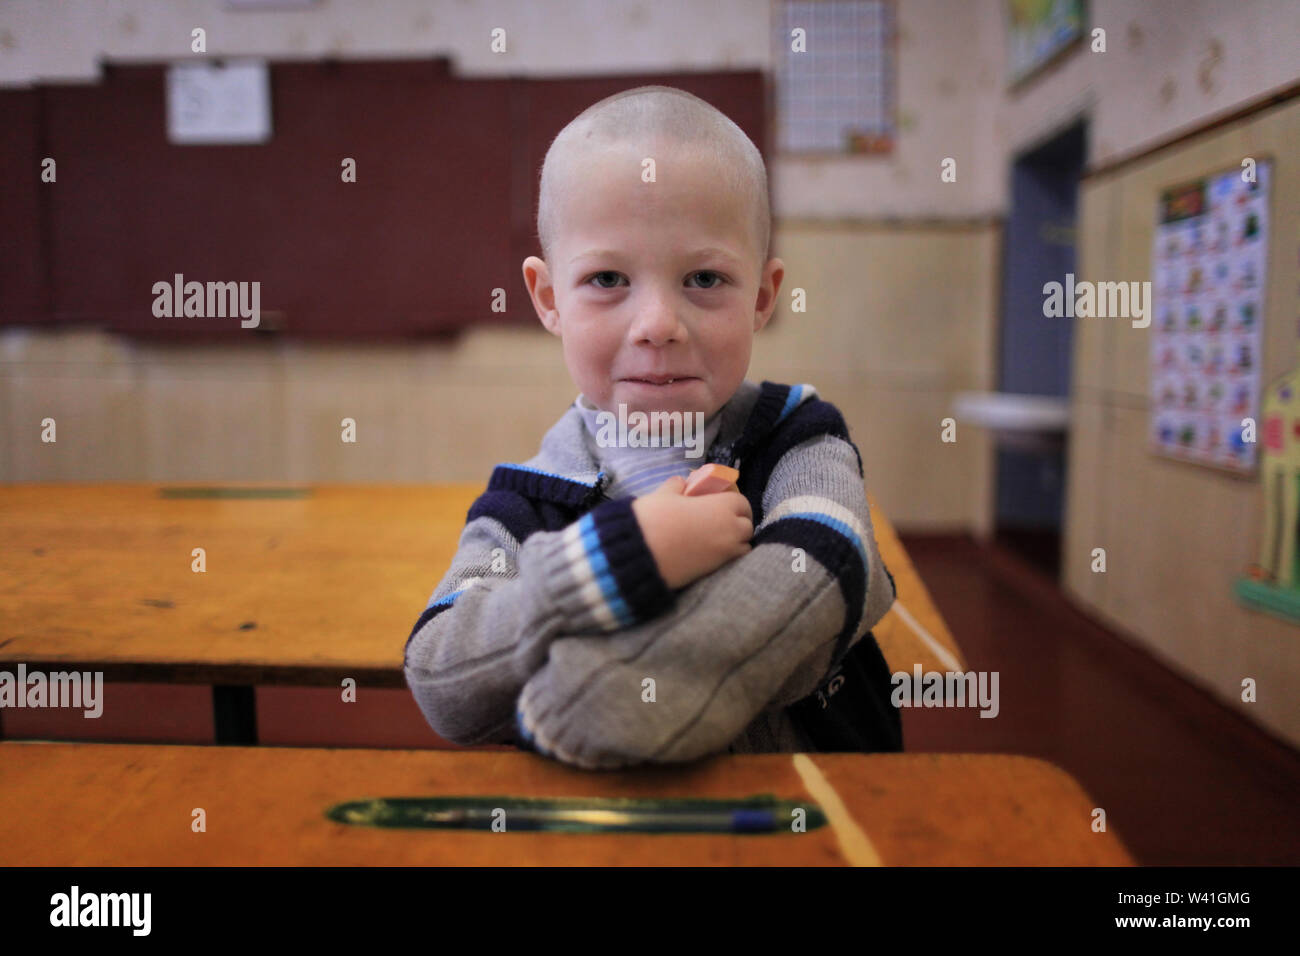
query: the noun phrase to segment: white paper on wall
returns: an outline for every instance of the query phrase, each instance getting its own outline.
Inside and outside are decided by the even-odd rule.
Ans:
[[[167,129],[169,142],[180,145],[195,144],[238,144],[267,142],[271,135],[269,73],[266,62],[243,60],[218,63],[184,63],[171,65],[167,71],[166,94]]]

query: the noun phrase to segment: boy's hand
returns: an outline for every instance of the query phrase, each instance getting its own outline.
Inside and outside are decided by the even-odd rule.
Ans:
[[[698,496],[685,496],[685,479],[673,476],[654,491],[635,500],[632,506],[643,535],[667,586],[673,590],[683,587],[750,551],[753,534],[752,509],[747,499],[737,491],[726,491]]]

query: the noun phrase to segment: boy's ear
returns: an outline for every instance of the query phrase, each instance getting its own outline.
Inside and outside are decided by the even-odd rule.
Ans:
[[[559,335],[559,319],[555,304],[554,289],[546,262],[535,256],[529,256],[522,263],[523,277],[535,310],[540,320],[547,330],[553,334]]]
[[[755,307],[754,331],[757,332],[763,328],[770,319],[775,309],[780,289],[784,276],[784,262],[778,258],[773,258],[768,261],[760,276],[759,287]]]

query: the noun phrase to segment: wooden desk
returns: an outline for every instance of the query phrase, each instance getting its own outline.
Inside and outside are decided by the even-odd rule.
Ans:
[[[412,625],[452,559],[468,509],[482,485],[405,485],[224,486],[225,495],[251,489],[262,497],[203,497],[205,486],[134,484],[21,484],[0,486],[0,669],[25,662],[29,670],[102,670],[106,681],[214,685],[218,690],[217,737],[224,742],[253,742],[247,727],[255,687],[339,687],[344,677],[368,688],[404,688],[403,645]],[[943,648],[936,656],[892,610],[875,632],[892,670],[946,670],[961,654],[885,516],[873,504],[875,534],[903,605]],[[191,570],[195,548],[204,548],[205,573]]]
[[[1037,759],[999,755],[790,755],[722,756],[683,767],[594,774],[577,771],[532,754],[0,742],[0,865],[418,865],[463,864],[886,865],[1131,865],[1133,861],[1116,834],[1091,832],[1093,802],[1065,772]],[[332,804],[371,797],[484,795],[741,797],[767,793],[794,801],[814,799],[831,815],[832,824],[807,832],[751,836],[522,833],[498,833],[383,829],[336,824],[322,815]],[[206,810],[206,833],[190,832],[193,808]],[[834,817],[824,786],[841,800],[848,819]]]
[[[868,494],[873,531],[882,559],[894,580],[897,595],[895,605],[872,630],[891,671],[912,673],[915,663],[921,664],[924,671],[968,670],[964,656],[900,541],[892,523]],[[905,613],[927,633],[930,640],[918,635],[906,618]]]

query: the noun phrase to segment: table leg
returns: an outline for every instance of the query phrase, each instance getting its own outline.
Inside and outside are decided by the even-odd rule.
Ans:
[[[216,745],[236,745],[245,746],[257,744],[257,725],[254,687],[242,685],[213,685],[215,739]]]

